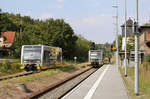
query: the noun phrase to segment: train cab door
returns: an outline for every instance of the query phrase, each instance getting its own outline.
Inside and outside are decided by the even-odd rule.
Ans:
[[[44,66],[49,66],[50,65],[50,61],[49,56],[50,58],[49,54],[50,56],[50,51],[45,51],[47,50],[44,51],[43,62]]]

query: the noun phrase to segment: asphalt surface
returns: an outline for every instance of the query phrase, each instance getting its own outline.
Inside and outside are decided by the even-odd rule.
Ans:
[[[120,73],[116,68],[116,66],[107,64],[109,65],[105,65],[102,67],[92,75],[80,84],[74,89],[62,98],[63,99],[129,99],[127,92],[127,91],[123,82],[123,80]]]

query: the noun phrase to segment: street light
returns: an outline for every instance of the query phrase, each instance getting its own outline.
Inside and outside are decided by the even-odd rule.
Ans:
[[[124,28],[125,32],[124,30],[125,36],[125,74],[124,74],[126,78],[127,76],[127,26],[126,22],[127,18],[127,12],[126,8],[127,10],[126,4],[126,0],[124,0],[125,2],[124,1],[125,5],[125,8],[124,6],[125,12],[125,30]]]
[[[116,17],[115,15],[116,21],[116,50],[117,48],[116,55],[116,65],[118,71],[119,63],[119,57],[118,53],[119,55],[118,50],[118,6],[116,5],[111,6],[114,8],[116,8]]]
[[[112,5],[113,8],[118,8],[118,6],[116,5]]]
[[[134,91],[136,95],[138,95],[139,89],[139,67],[138,54],[138,34],[139,36],[138,29],[138,0],[135,0],[135,9],[136,7],[135,16],[134,28],[135,36],[135,84]]]

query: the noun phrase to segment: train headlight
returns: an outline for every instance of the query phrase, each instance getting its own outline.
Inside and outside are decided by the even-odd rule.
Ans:
[[[37,70],[40,70],[41,69],[39,65],[37,68]]]
[[[24,69],[24,66],[21,66],[20,68],[21,70]]]
[[[40,63],[40,61],[35,61],[38,63]]]
[[[91,65],[91,62],[88,62],[88,65]]]
[[[28,61],[23,61],[26,63]]]
[[[102,65],[102,62],[99,62],[99,65]]]

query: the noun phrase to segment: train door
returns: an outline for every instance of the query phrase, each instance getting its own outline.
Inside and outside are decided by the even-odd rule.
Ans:
[[[50,61],[49,56],[50,58],[49,54],[50,56],[50,51],[44,50],[44,52],[43,56],[44,54],[43,58],[43,62],[44,66],[49,66],[50,65]]]

